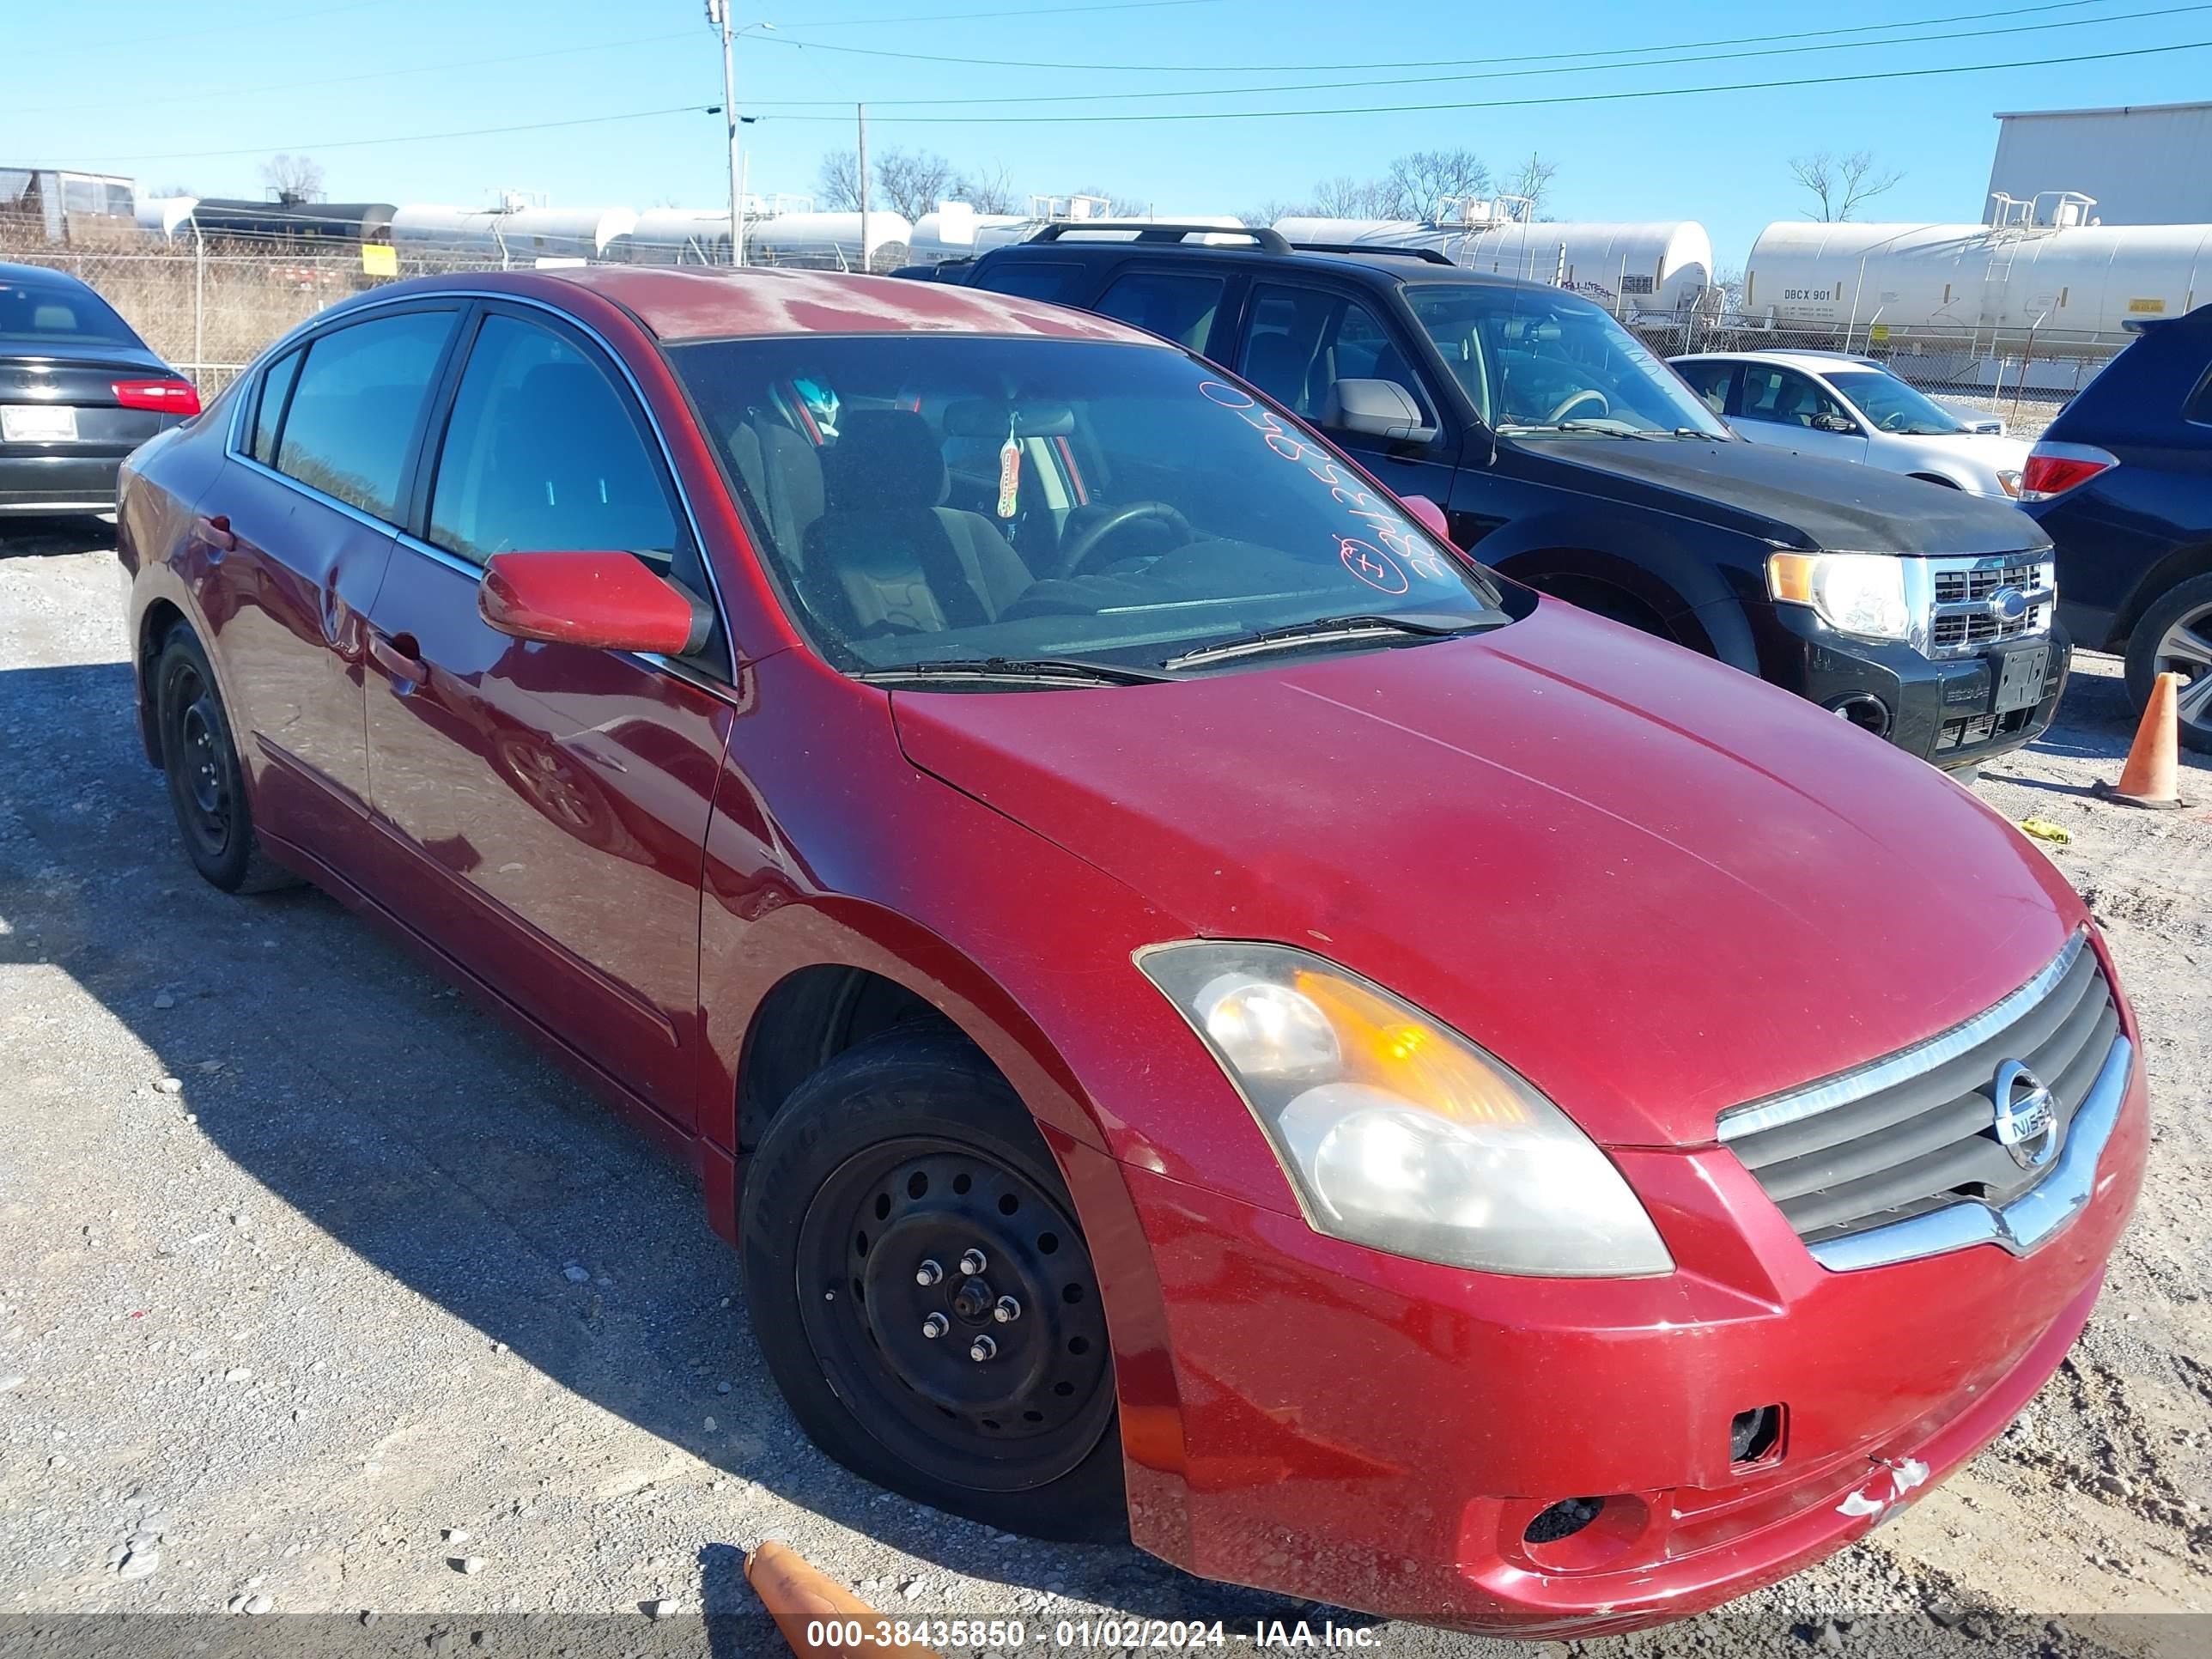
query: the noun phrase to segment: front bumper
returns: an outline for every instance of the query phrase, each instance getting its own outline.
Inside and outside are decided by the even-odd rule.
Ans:
[[[1978,763],[2015,750],[2039,737],[2054,720],[2070,668],[2071,638],[2062,626],[2046,635],[2051,653],[2041,697],[2034,707],[1995,714],[1996,677],[1989,654],[1931,659],[1904,643],[1868,641],[1837,633],[1806,605],[1761,603],[1750,607],[1763,678],[1826,708],[1846,711],[1871,697],[1887,716],[1881,733],[1896,746],[1946,769]]]
[[[1135,1541],[1195,1572],[1382,1614],[1504,1635],[1571,1637],[1632,1629],[1686,1615],[1785,1577],[1865,1533],[1996,1437],[2057,1367],[2087,1317],[2141,1182],[2148,1115],[2139,1060],[2133,1063],[2087,1200],[2069,1224],[2025,1257],[1987,1243],[1892,1266],[1837,1272],[1817,1262],[1741,1165],[1722,1147],[1612,1153],[1645,1201],[1679,1265],[1666,1277],[1618,1281],[1515,1279],[1403,1261],[1320,1237],[1299,1220],[1120,1165],[1157,1277],[1157,1316],[1133,1322],[1158,1345],[1115,1334]],[[1596,1522],[1561,1542],[1530,1544],[1524,1534],[1536,1515],[1571,1497],[1607,1499]],[[1781,1407],[1779,1444],[1748,1465],[1731,1462],[1730,1425],[1737,1413]]]
[[[116,503],[118,471],[127,452],[86,454],[80,450],[0,455],[0,515],[113,510]]]

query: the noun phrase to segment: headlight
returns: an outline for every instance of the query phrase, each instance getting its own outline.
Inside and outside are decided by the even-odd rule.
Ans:
[[[1860,636],[1904,641],[1908,637],[1911,619],[1905,596],[1903,562],[1894,556],[1864,553],[1804,554],[1782,552],[1770,555],[1766,565],[1769,595],[1777,601],[1809,605],[1834,629]]]
[[[2014,470],[1998,470],[1995,476],[2004,494],[2011,497],[2017,497],[2021,493],[2021,472]]]
[[[1279,945],[1202,942],[1159,946],[1139,954],[1138,965],[1187,1018],[1252,1107],[1316,1231],[1391,1253],[1449,1266],[1516,1275],[1626,1277],[1669,1273],[1674,1263],[1644,1209],[1613,1164],[1559,1109],[1504,1064],[1376,986],[1304,951]]]

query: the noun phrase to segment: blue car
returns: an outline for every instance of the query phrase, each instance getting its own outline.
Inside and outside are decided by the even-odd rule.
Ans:
[[[2136,325],[2137,337],[2067,405],[2030,453],[2022,477],[2021,501],[2056,543],[2060,620],[2078,645],[2124,654],[2128,690],[2140,709],[2158,673],[2177,672],[2185,681],[2179,701],[2180,737],[2191,750],[2212,754],[2212,304],[2179,317]]]

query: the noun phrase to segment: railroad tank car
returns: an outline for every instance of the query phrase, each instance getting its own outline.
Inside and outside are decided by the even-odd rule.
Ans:
[[[391,213],[390,240],[404,255],[459,257],[526,264],[540,258],[594,259],[605,257],[611,244],[633,232],[640,216],[627,207],[524,207],[514,210],[471,210],[429,204],[406,204]]]
[[[1713,282],[1714,261],[1710,235],[1699,222],[1531,222],[1504,216],[1469,222],[1352,219],[1294,216],[1279,219],[1273,228],[1292,243],[1431,248],[1470,270],[1558,283],[1589,297],[1625,316],[1680,313],[1696,306]]]
[[[996,238],[1009,227],[1034,228],[1035,222],[1023,215],[980,212],[967,203],[942,201],[915,222],[909,241],[909,257],[915,264],[940,264],[949,260],[971,258],[985,246],[997,245],[996,240],[982,240],[985,237]]]
[[[747,227],[747,262],[830,269],[861,269],[862,215],[857,211],[817,212],[781,214]],[[905,262],[914,228],[902,216],[886,211],[871,211],[866,216],[866,269],[884,271]]]
[[[191,223],[204,239],[266,243],[303,244],[379,244],[387,241],[395,209],[389,204],[198,198],[191,210]]]
[[[653,208],[639,213],[635,226],[625,234],[611,241],[605,252],[609,259],[645,265],[729,264],[732,232],[731,210],[724,209]],[[747,225],[749,240],[757,223],[749,216]]]
[[[1755,323],[1794,332],[1819,331],[1919,343],[2022,343],[2033,331],[2037,354],[2110,355],[2131,320],[2181,314],[2212,295],[2212,225],[2102,226],[2083,210],[2090,198],[2075,197],[2049,216],[2011,216],[2002,201],[1990,224],[1774,222],[1759,234],[1747,264],[1741,311]]]
[[[198,198],[187,194],[158,198],[138,197],[135,207],[135,222],[141,231],[166,240],[189,233]]]

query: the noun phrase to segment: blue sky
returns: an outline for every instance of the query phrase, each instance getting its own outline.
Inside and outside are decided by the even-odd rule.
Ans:
[[[1978,218],[2000,110],[2185,100],[2212,84],[2212,0],[2087,0],[2000,8],[2002,0],[1869,0],[1848,9],[1717,0],[1691,9],[1593,1],[1473,6],[1462,0],[1408,0],[1364,9],[1307,0],[736,0],[738,21],[777,26],[739,41],[738,71],[755,191],[811,191],[822,152],[852,143],[852,104],[869,102],[871,147],[922,146],[969,167],[1006,167],[1024,191],[1060,192],[1094,183],[1173,211],[1235,212],[1261,200],[1300,197],[1321,177],[1378,173],[1402,150],[1468,146],[1501,166],[1534,150],[1559,166],[1551,210],[1560,218],[1696,218],[1711,230],[1720,265],[1738,266],[1762,224],[1804,211],[1785,162],[1804,151],[1869,149],[1905,177],[1865,218]],[[720,118],[695,112],[413,143],[407,137],[719,103],[720,60],[699,0],[112,0],[66,6],[0,4],[0,165],[31,161],[88,167],[212,194],[258,195],[258,161],[274,150],[306,151],[324,166],[330,198],[484,204],[507,188],[545,191],[558,204],[712,205],[726,198]],[[1497,106],[1505,101],[2033,60],[2048,64],[1918,79],[1846,81],[1667,98]],[[1094,125],[1038,118],[1103,113],[1357,108],[1363,113]],[[1328,82],[1364,81],[1360,87],[1087,103],[1082,95]],[[1761,45],[1697,45],[1820,29],[1852,32]],[[1126,68],[984,67],[978,58]],[[1955,39],[1899,43],[1882,27]],[[1049,101],[915,106],[914,99]],[[1492,105],[1414,112],[1405,105]]]

